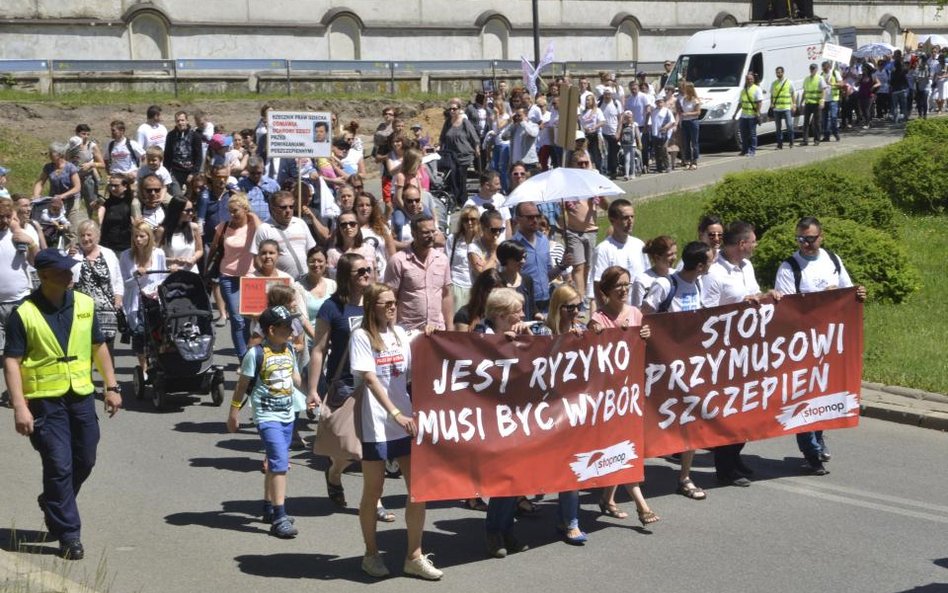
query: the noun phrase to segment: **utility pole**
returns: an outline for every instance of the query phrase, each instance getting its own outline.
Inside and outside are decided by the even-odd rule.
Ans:
[[[539,25],[538,0],[532,0],[533,33],[534,55],[534,67],[539,68],[540,56]]]

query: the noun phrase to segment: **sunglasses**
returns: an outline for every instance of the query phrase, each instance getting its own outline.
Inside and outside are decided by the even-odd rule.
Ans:
[[[820,237],[820,234],[815,236],[797,236],[796,238],[797,242],[806,244],[811,245],[815,243]]]
[[[161,188],[143,188],[143,192],[148,193],[159,193],[161,192]]]
[[[543,215],[539,214],[534,214],[536,215],[522,215],[519,217],[529,220],[538,220],[543,218]]]
[[[353,228],[358,226],[358,223],[355,221],[345,221],[343,222],[339,222],[339,226],[342,228]]]
[[[589,165],[591,163],[588,161],[577,161],[577,163],[575,163],[579,166],[583,166],[584,167]]]
[[[708,236],[714,238],[721,238],[723,237],[723,233],[719,233],[707,233]]]
[[[474,223],[478,222],[478,218],[476,217],[467,217],[462,220],[466,223]]]
[[[450,107],[449,110],[452,111],[457,111],[460,109],[457,107]]]
[[[183,210],[183,213],[189,213],[189,214],[194,212],[194,209],[192,208],[188,208]]]
[[[403,202],[407,204],[412,203],[410,204],[415,204],[423,202],[421,198],[417,198],[413,199],[403,198]]]
[[[502,227],[498,227],[500,228],[491,228],[489,229],[491,233],[495,235],[499,235],[503,233],[505,229]]]
[[[387,301],[380,301],[376,304],[385,308],[393,308],[397,305],[395,300],[389,300]]]
[[[565,305],[561,305],[561,309],[563,309],[570,313],[574,313],[578,311],[579,310],[581,305],[579,304],[563,304]]]
[[[369,276],[372,270],[370,267],[360,267],[354,271],[356,276]]]

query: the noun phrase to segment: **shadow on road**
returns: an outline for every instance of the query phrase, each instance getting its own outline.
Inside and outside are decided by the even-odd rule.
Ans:
[[[58,542],[51,540],[49,534],[44,531],[0,528],[0,549],[10,552],[38,555],[56,555],[58,551]]]
[[[190,466],[198,468],[209,468],[247,473],[256,472],[260,472],[262,465],[261,458],[235,457],[229,457],[213,458],[208,457],[204,458],[193,458],[189,460]]]

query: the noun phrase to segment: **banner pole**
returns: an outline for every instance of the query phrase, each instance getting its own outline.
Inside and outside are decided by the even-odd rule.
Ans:
[[[297,165],[298,178],[297,181],[297,216],[302,218],[302,167],[300,166],[298,160]]]

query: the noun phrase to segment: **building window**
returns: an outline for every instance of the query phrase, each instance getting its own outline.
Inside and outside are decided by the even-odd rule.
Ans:
[[[135,16],[132,20],[129,28],[130,32],[131,58],[138,60],[155,60],[168,59],[170,54],[168,29],[166,21],[159,16],[148,12],[143,12]]]
[[[638,62],[638,45],[640,34],[639,28],[633,19],[627,18],[620,23],[616,32],[616,53],[615,60],[621,61]]]
[[[356,19],[349,15],[340,15],[333,19],[329,27],[329,51],[330,59],[337,60],[361,60],[361,29]]]
[[[508,59],[508,46],[509,30],[505,22],[502,18],[496,17],[487,20],[482,29],[482,59],[503,60]]]

